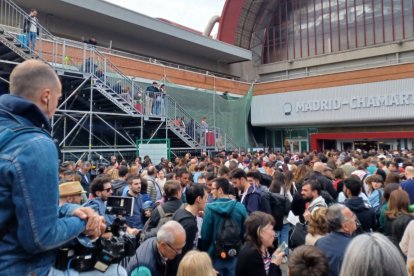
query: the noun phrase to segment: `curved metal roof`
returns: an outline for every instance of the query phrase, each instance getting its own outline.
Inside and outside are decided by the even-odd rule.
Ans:
[[[227,0],[224,6],[221,17],[218,35],[218,39],[224,42],[232,44],[243,48],[252,50],[253,58],[254,62],[259,62],[261,55],[263,40],[264,42],[265,28],[269,25],[273,15],[280,1],[276,0]]]

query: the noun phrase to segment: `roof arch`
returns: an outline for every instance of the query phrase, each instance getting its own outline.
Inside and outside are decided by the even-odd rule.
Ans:
[[[267,26],[270,24],[274,14],[280,1],[278,0],[226,0],[222,13],[219,26],[218,39],[224,42],[238,46],[243,48],[252,50],[253,56],[253,61],[260,64],[264,38]]]

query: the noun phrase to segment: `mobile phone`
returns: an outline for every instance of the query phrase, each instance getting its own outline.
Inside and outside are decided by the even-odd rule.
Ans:
[[[282,242],[282,244],[278,247],[276,251],[279,252],[284,252],[287,247],[288,249],[288,244],[287,246],[286,242]]]

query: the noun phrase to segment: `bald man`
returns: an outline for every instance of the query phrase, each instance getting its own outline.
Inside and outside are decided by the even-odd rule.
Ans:
[[[37,60],[28,60],[16,66],[10,76],[10,93],[0,97],[0,231],[0,272],[5,275],[47,275],[54,262],[56,254],[55,249],[76,237],[87,229],[86,234],[96,238],[100,233],[100,226],[95,213],[89,208],[72,208],[62,212],[72,216],[58,217],[58,204],[59,200],[58,185],[58,156],[56,147],[48,132],[50,128],[49,120],[55,113],[61,93],[61,84],[57,75],[49,65]]]
[[[410,203],[411,205],[414,204],[414,167],[412,166],[407,166],[405,169],[405,175],[407,180],[403,181],[401,184],[401,188],[406,191],[409,195],[410,199]]]

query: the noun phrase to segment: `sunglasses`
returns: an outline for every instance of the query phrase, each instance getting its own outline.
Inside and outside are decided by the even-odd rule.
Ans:
[[[103,189],[103,191],[110,192],[112,189],[112,187],[105,189]]]

